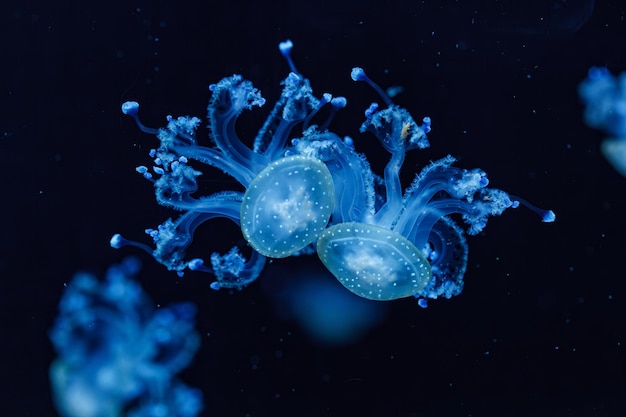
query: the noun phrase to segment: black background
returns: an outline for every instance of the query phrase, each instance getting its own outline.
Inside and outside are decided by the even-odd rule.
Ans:
[[[64,286],[78,269],[102,274],[107,266],[131,254],[139,254],[145,267],[138,279],[158,305],[189,299],[199,305],[198,326],[204,342],[192,365],[181,377],[204,391],[205,416],[626,416],[626,288],[623,284],[626,254],[626,179],[614,172],[598,151],[603,134],[585,127],[576,88],[591,65],[606,66],[615,73],[626,70],[626,7],[623,1],[562,0],[546,1],[297,1],[61,1],[3,2],[0,24],[2,59],[0,67],[0,170],[3,180],[0,243],[1,366],[0,416],[55,416],[46,372],[54,354],[47,336]],[[273,278],[297,280],[306,270],[330,281],[316,257],[279,260],[269,264],[259,281],[240,293],[212,292],[207,275],[188,273],[182,280],[136,250],[113,251],[107,243],[113,232],[144,240],[143,230],[175,214],[155,204],[151,185],[133,171],[135,166],[150,163],[146,151],[156,143],[119,112],[122,101],[140,100],[145,124],[162,126],[165,115],[205,115],[209,84],[236,72],[250,78],[272,104],[287,70],[276,45],[288,37],[295,42],[293,58],[318,95],[325,91],[348,97],[348,104],[332,125],[338,134],[351,135],[379,173],[387,157],[372,137],[358,134],[363,109],[376,97],[370,89],[349,79],[350,68],[361,65],[381,86],[402,85],[406,91],[395,99],[418,119],[428,114],[433,120],[432,148],[408,154],[403,171],[405,186],[426,162],[452,153],[463,167],[480,167],[489,173],[491,184],[557,212],[557,223],[544,225],[531,212],[519,208],[491,221],[484,234],[469,238],[470,259],[464,292],[458,298],[432,302],[425,311],[411,298],[386,304],[385,320],[357,342],[344,347],[326,348],[307,337],[296,322],[279,319],[271,295]],[[196,251],[224,250],[241,241],[240,231],[226,222],[216,222],[200,230]],[[242,137],[253,137],[270,106],[243,116],[238,126]],[[208,169],[202,191],[238,189],[234,180]]]

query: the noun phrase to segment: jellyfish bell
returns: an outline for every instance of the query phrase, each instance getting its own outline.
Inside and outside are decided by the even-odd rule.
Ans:
[[[355,222],[346,222],[329,227],[321,234],[317,244],[318,255],[323,263],[348,290],[366,299],[384,301],[413,296],[427,285],[432,276],[430,264],[421,252],[407,239],[395,231],[375,225]]]
[[[332,176],[326,165],[319,160],[299,155],[295,155],[282,158],[271,163],[257,175],[249,185],[244,195],[241,207],[241,227],[244,237],[255,250],[267,257],[282,258],[292,255],[314,242],[326,227],[333,209],[335,196]]]

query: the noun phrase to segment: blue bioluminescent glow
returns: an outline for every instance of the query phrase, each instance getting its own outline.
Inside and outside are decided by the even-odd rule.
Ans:
[[[579,89],[580,96],[585,105],[584,119],[588,126],[602,130],[609,136],[601,144],[601,152],[617,172],[626,177],[626,71],[617,76],[613,76],[606,68],[592,67],[589,71],[587,78],[580,84]]]
[[[329,129],[336,112],[347,105],[346,98],[323,94],[320,100],[314,96],[308,80],[298,72],[291,58],[292,42],[286,41],[279,46],[292,71],[284,80],[282,94],[249,148],[236,136],[235,123],[242,111],[266,103],[259,91],[237,74],[211,86],[212,96],[208,109],[210,147],[199,146],[196,133],[201,119],[194,117],[169,118],[166,128],[154,129],[143,126],[138,116],[137,102],[125,102],[121,110],[134,118],[141,130],[157,136],[161,146],[150,151],[154,167],[140,166],[137,170],[154,184],[158,203],[183,212],[176,220],[169,219],[156,228],[145,230],[153,239],[155,248],[114,235],[110,244],[116,248],[132,245],[142,248],[167,267],[182,274],[185,269],[212,272],[217,280],[211,288],[241,288],[256,279],[264,268],[266,257],[279,258],[317,253],[325,266],[347,289],[364,298],[383,301],[412,296],[422,299],[454,296],[462,291],[468,251],[464,230],[457,224],[457,217],[467,225],[467,234],[474,235],[483,230],[489,217],[522,203],[537,212],[546,223],[556,220],[553,211],[539,209],[500,190],[490,188],[486,173],[479,169],[467,170],[453,166],[455,158],[449,156],[426,165],[405,191],[401,185],[400,172],[407,151],[427,148],[431,121],[427,116],[418,125],[407,110],[393,103],[390,97],[359,68],[352,69],[352,80],[369,84],[380,96],[385,106],[373,103],[367,107],[360,131],[374,135],[390,156],[382,177],[373,172],[365,155],[357,152],[357,145],[351,137],[341,138]],[[243,236],[251,247],[252,255],[247,261],[236,246],[227,255],[211,254],[210,267],[202,259],[187,259],[186,253],[198,225],[217,217],[224,217],[240,225]],[[224,191],[208,196],[198,196],[197,177],[204,173],[191,166],[208,164],[235,178],[246,192]],[[330,114],[318,124],[312,123],[319,109],[330,104]]]
[[[59,304],[59,313],[49,335],[58,356],[50,367],[50,379],[57,410],[63,417],[97,417],[126,415],[136,417],[170,416],[193,417],[199,414],[202,408],[202,397],[200,391],[188,387],[177,379],[176,375],[189,365],[199,346],[200,339],[194,328],[195,306],[189,303],[181,303],[157,309],[140,287],[132,278],[138,272],[139,264],[136,259],[129,259],[108,269],[104,282],[87,273],[78,273],[67,286]]]

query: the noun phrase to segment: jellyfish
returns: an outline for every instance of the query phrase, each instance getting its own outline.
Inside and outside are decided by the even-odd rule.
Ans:
[[[217,279],[212,288],[241,288],[256,279],[263,269],[266,257],[281,258],[305,252],[317,239],[328,223],[334,202],[334,187],[329,169],[318,159],[288,153],[290,135],[296,124],[307,124],[319,108],[332,99],[327,93],[320,101],[314,97],[307,79],[293,70],[283,82],[282,94],[255,138],[251,149],[241,141],[235,129],[237,118],[245,110],[264,105],[265,100],[251,82],[238,75],[225,78],[210,87],[212,94],[208,109],[210,147],[199,146],[196,133],[201,120],[196,117],[168,117],[166,128],[155,129],[144,126],[138,117],[139,103],[132,101],[122,104],[122,112],[132,117],[141,130],[158,138],[160,146],[149,151],[154,163],[152,169],[140,165],[136,170],[154,184],[158,204],[183,212],[176,220],[168,219],[155,229],[147,229],[146,233],[152,238],[155,248],[139,242],[129,240],[116,233],[110,243],[115,248],[131,245],[143,249],[168,268],[182,274],[185,269],[212,272]],[[201,258],[186,259],[185,255],[198,226],[217,217],[229,219],[239,226],[253,253],[247,261],[236,246],[226,254],[212,253],[210,268]],[[203,172],[195,168],[203,164],[218,168],[238,181],[245,191],[223,191],[207,196],[199,196],[197,179]],[[280,44],[282,54],[288,56],[293,45],[289,40]]]
[[[609,137],[602,141],[600,148],[604,156],[614,169],[622,175],[626,177],[626,71],[615,77],[605,68],[593,67],[589,70],[587,78],[579,85],[579,94],[585,106],[584,117],[586,124],[591,127],[603,130]]]
[[[50,366],[50,378],[57,411],[64,417],[109,417],[124,415],[139,417],[161,415],[191,417],[198,415],[203,407],[201,393],[178,380],[176,374],[188,366],[199,346],[200,340],[194,329],[195,306],[190,303],[180,303],[157,309],[133,278],[139,268],[138,260],[131,258],[108,269],[104,282],[87,273],[77,274],[65,290],[59,304],[59,314],[49,335],[58,356]]]
[[[462,290],[468,250],[464,230],[457,224],[459,216],[467,224],[467,233],[473,235],[483,230],[489,216],[500,215],[505,209],[523,204],[539,213],[545,222],[554,221],[554,212],[537,208],[500,190],[488,188],[487,175],[480,169],[466,170],[453,166],[455,160],[451,155],[427,165],[404,192],[399,175],[407,150],[428,148],[431,119],[425,116],[419,126],[407,110],[394,104],[390,97],[359,68],[352,69],[352,79],[365,82],[376,90],[385,103],[385,109],[373,102],[367,109],[361,131],[373,134],[391,156],[382,177],[374,174],[365,155],[358,153],[351,137],[341,138],[329,128],[334,115],[347,104],[347,99],[326,93],[319,99],[314,97],[308,80],[298,72],[291,58],[292,42],[286,41],[278,46],[290,69],[280,97],[249,149],[238,137],[235,130],[236,119],[243,110],[263,105],[265,101],[251,83],[237,74],[211,86],[212,98],[208,108],[210,138],[215,147],[204,147],[197,144],[196,131],[201,119],[193,117],[168,118],[167,128],[147,129],[139,119],[137,102],[127,102],[122,107],[123,112],[133,117],[141,130],[157,136],[161,146],[149,152],[154,162],[152,169],[142,166],[136,169],[154,184],[158,203],[184,212],[175,220],[168,219],[156,229],[148,229],[156,248],[115,235],[110,242],[114,248],[131,245],[144,249],[169,268],[181,273],[186,269],[211,272],[218,278],[211,288],[242,288],[260,275],[267,257],[278,258],[317,253],[322,262],[346,288],[362,297],[381,301],[413,296],[421,299],[454,296]],[[210,267],[201,259],[186,260],[185,255],[198,225],[216,217],[224,217],[238,224],[253,253],[247,261],[236,246],[226,254],[212,253]],[[237,180],[246,191],[224,191],[208,196],[198,196],[197,177],[203,173],[195,168],[200,163],[220,169]],[[318,110],[330,105],[329,115],[319,124],[314,123]]]
[[[335,185],[336,203],[332,213],[331,225],[322,232],[317,242],[317,253],[322,262],[347,289],[360,296],[371,300],[384,301],[413,296],[423,299],[455,296],[461,292],[467,263],[468,249],[464,231],[452,216],[459,216],[466,225],[468,234],[475,235],[486,227],[488,217],[502,214],[504,210],[524,204],[538,212],[547,223],[555,220],[553,211],[539,209],[500,190],[486,187],[489,183],[486,173],[479,169],[466,170],[453,166],[455,159],[451,156],[430,163],[415,178],[412,184],[403,192],[399,175],[407,150],[428,148],[427,134],[431,129],[430,117],[424,117],[421,124],[417,124],[407,110],[396,105],[381,88],[370,79],[361,68],[353,68],[352,80],[365,82],[376,90],[385,103],[385,109],[373,102],[367,109],[360,131],[373,134],[391,156],[381,179],[373,173],[365,156],[356,152],[353,139],[347,137],[342,139],[333,133],[311,129],[294,142],[296,149],[302,154],[323,160],[329,168]]]

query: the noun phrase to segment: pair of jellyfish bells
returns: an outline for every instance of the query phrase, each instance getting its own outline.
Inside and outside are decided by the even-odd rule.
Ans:
[[[334,205],[334,187],[331,175],[325,164],[316,159],[295,155],[280,159],[270,164],[254,178],[244,195],[241,211],[241,227],[244,237],[253,248],[265,256],[276,258],[288,257],[317,240],[318,254],[322,262],[347,289],[364,298],[383,301],[412,296],[425,287],[431,276],[430,264],[416,247],[406,238],[394,231],[379,226],[354,222],[342,223],[326,228]]]
[[[428,283],[432,276],[430,263],[418,249],[405,237],[394,231],[377,225],[354,222],[347,222],[331,226],[322,233],[317,244],[318,255],[322,262],[347,289],[363,298],[380,301],[386,301],[413,296],[423,289]]]
[[[431,276],[430,265],[418,249],[406,238],[394,231],[374,225],[352,222],[339,224],[326,228],[334,205],[335,192],[331,174],[325,164],[316,159],[297,155],[282,158],[270,164],[255,177],[245,192],[241,208],[241,229],[246,240],[256,251],[268,257],[281,258],[290,256],[317,240],[318,254],[322,262],[345,287],[361,297],[374,300],[390,300],[412,296],[425,287]]]

